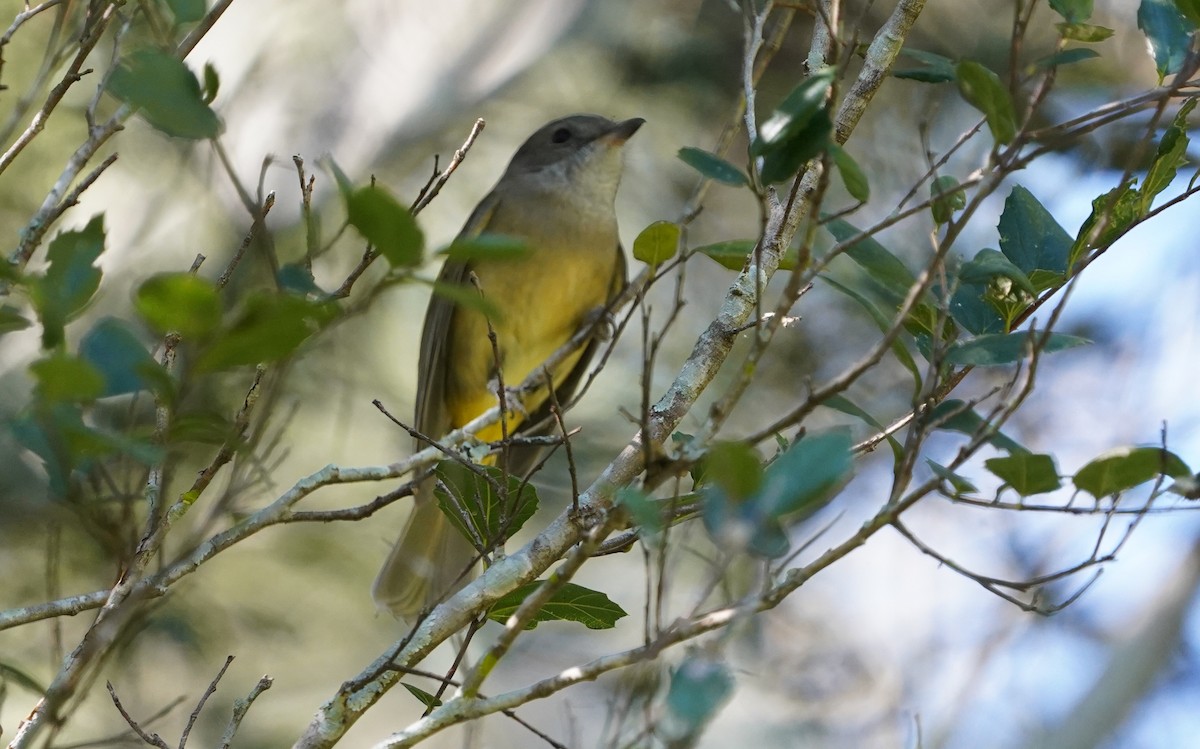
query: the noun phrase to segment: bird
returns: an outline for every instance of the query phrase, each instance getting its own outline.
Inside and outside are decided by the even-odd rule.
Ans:
[[[626,260],[618,235],[615,200],[623,169],[623,146],[644,123],[641,117],[616,121],[594,114],[576,114],[553,120],[536,130],[515,153],[498,182],[471,213],[458,237],[466,241],[485,235],[501,235],[525,245],[519,257],[488,257],[484,252],[457,259],[452,253],[441,270],[424,319],[420,348],[414,422],[418,433],[434,439],[464,425],[498,404],[497,381],[512,385],[522,382],[589,322],[594,322],[626,286]],[[377,607],[407,621],[432,607],[467,582],[479,552],[446,518],[435,499],[432,477],[418,485],[410,518],[373,584],[372,595]],[[482,442],[496,442],[507,434],[532,433],[549,413],[549,393],[544,388],[527,397],[523,408],[508,407],[504,428],[498,423],[474,434]],[[557,401],[566,403],[577,387],[600,340],[595,336],[550,372]],[[513,450],[493,460],[511,475],[526,476],[538,458],[536,449]],[[455,304],[450,295],[436,293],[437,287],[458,286],[483,296],[487,306]],[[496,334],[495,349],[489,338],[489,324]],[[429,444],[417,438],[416,450]]]

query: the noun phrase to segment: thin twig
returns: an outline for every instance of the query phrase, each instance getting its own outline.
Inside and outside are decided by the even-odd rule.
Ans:
[[[71,87],[89,73],[92,69],[83,69],[83,64],[103,35],[116,13],[119,3],[113,2],[104,6],[98,15],[93,16],[94,10],[89,8],[89,17],[90,23],[86,24],[84,33],[78,42],[77,53],[60,80],[51,90],[41,108],[34,115],[29,125],[16,140],[0,157],[0,175],[8,168],[16,158],[43,130],[47,121]]]
[[[222,289],[227,285],[234,272],[242,260],[251,244],[263,228],[266,217],[273,207],[275,200],[275,192],[270,192],[261,206],[257,211],[249,229],[238,249],[216,281],[217,288]]]
[[[462,162],[480,134],[486,126],[485,119],[477,118],[463,143],[453,154],[445,170],[438,175],[432,186],[422,190],[410,208],[410,212],[415,215],[425,208],[439,193],[451,176]]]
[[[170,749],[169,745],[157,734],[147,734],[125,709],[120,700],[110,680],[106,682],[106,686],[112,700],[122,717],[134,732],[147,744],[162,749]]]
[[[219,745],[219,749],[229,749],[242,721],[250,708],[260,695],[273,685],[273,679],[264,674],[245,698],[235,700],[231,717]]]
[[[212,680],[191,713],[184,729],[181,734],[179,745],[179,749],[186,749],[187,740],[207,701],[216,690],[217,686],[234,659],[234,655],[228,655],[224,663]]]

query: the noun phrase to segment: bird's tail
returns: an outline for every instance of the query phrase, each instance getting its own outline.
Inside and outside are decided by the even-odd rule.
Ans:
[[[470,543],[450,523],[434,499],[431,483],[417,493],[414,509],[405,529],[391,551],[373,585],[372,596],[378,608],[387,610],[399,618],[412,620],[423,610],[436,604],[469,580],[468,566],[476,554]]]

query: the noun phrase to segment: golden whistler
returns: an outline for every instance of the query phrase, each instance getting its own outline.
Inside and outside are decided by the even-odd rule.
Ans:
[[[479,291],[492,309],[498,356],[488,337],[488,319],[479,309],[458,305],[441,294],[434,293],[426,314],[421,343],[415,421],[418,432],[435,438],[462,426],[497,404],[497,374],[510,387],[523,381],[619,293],[626,281],[625,259],[619,241],[614,202],[622,170],[622,146],[644,122],[639,118],[616,122],[596,115],[575,115],[550,122],[535,132],[517,151],[498,183],[473,211],[459,236],[467,239],[484,233],[503,235],[523,242],[529,251],[518,258],[447,260],[438,282]],[[373,585],[375,603],[401,617],[411,617],[444,598],[465,580],[477,551],[448,521],[434,500],[432,481],[426,481],[416,494],[414,511]],[[595,340],[568,358],[551,373],[557,399],[564,403],[575,389],[597,344]],[[546,391],[527,397],[524,411],[512,409],[506,423],[510,434],[536,426],[548,411]],[[518,476],[527,473],[536,459],[536,450],[511,450],[505,469]],[[475,434],[482,441],[501,440],[502,428],[499,423]]]

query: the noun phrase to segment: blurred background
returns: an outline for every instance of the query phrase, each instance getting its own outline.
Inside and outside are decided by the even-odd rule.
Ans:
[[[222,142],[241,181],[278,196],[267,223],[281,258],[299,258],[304,243],[294,154],[315,174],[317,210],[327,235],[342,222],[336,186],[317,163],[328,154],[359,184],[375,176],[405,202],[415,197],[440,154],[444,165],[480,116],[488,125],[458,172],[419,219],[432,248],[448,243],[529,132],[553,117],[580,111],[648,121],[629,145],[618,209],[625,246],[652,220],[679,220],[696,175],[674,156],[683,145],[710,148],[735,111],[741,66],[742,16],[724,0],[517,0],[417,2],[376,0],[237,1],[187,60],[194,71],[211,62],[222,78],[215,108],[226,125]],[[726,649],[738,687],[700,746],[1016,747],[1064,717],[1172,582],[1180,579],[1200,523],[1187,511],[1148,517],[1081,600],[1049,619],[1021,612],[886,532],[803,587],[778,609],[739,629]],[[374,612],[369,584],[404,520],[398,504],[364,522],[274,527],[220,555],[159,603],[104,670],[133,714],[147,716],[181,695],[186,703],[153,729],[172,736],[228,653],[237,657],[196,729],[203,746],[219,737],[232,705],[264,672],[276,680],[244,722],[238,746],[287,746],[322,701],[402,633],[397,623]],[[1060,328],[1096,342],[1044,360],[1035,394],[1005,431],[1034,451],[1052,451],[1068,475],[1109,447],[1158,443],[1165,421],[1172,449],[1194,467],[1200,463],[1200,405],[1193,379],[1200,345],[1200,282],[1193,208],[1182,206],[1121,240],[1077,285]],[[310,347],[293,363],[270,458],[239,473],[230,513],[251,512],[324,464],[380,465],[407,454],[410,441],[370,405],[377,397],[397,416],[411,413],[426,287],[404,284]],[[215,278],[250,223],[211,148],[166,138],[136,118],[112,142],[122,157],[60,224],[74,229],[105,212],[104,285],[85,317],[130,316],[130,292],[152,272],[185,270],[198,252],[210,258],[200,271]],[[0,432],[0,609],[103,588],[114,574],[102,550],[66,509],[46,506],[40,462]],[[971,509],[931,498],[907,515],[909,527],[951,559],[985,575],[1023,579],[1083,560],[1096,542],[1102,520]],[[860,227],[885,216],[926,168],[922,131],[937,154],[978,118],[950,85],[890,80],[846,147],[871,176],[872,202],[852,218]],[[784,330],[724,436],[745,435],[868,349],[878,332],[846,299],[819,284],[797,307],[801,322]],[[610,632],[583,632],[574,624],[544,624],[524,639],[487,687],[494,694],[642,641],[642,555],[636,551],[588,564],[578,582],[607,592],[632,615]],[[1072,235],[1088,215],[1092,198],[1114,187],[1147,120],[1135,118],[1035,163],[1019,179]],[[1130,2],[1097,0],[1094,22],[1116,29],[1096,60],[1064,69],[1046,112],[1061,121],[1157,84]],[[1195,616],[1110,747],[1183,747],[1200,735]],[[587,481],[633,433],[642,357],[636,323],[570,421],[584,428],[575,448]],[[930,3],[909,42],[913,47],[1005,68],[1012,20],[1007,2]],[[40,203],[82,131],[80,118],[64,112],[0,182],[0,225],[11,239]],[[609,676],[520,710],[523,717],[570,746],[601,746],[612,708],[645,672]],[[687,264],[684,311],[657,362],[650,392],[660,394],[719,305],[732,273],[699,255]],[[864,460],[839,502],[797,533],[798,543],[832,522],[808,557],[849,534],[886,499],[891,460],[878,454]],[[0,658],[47,682],[56,670],[55,641],[73,644],[86,626],[86,613],[56,630],[45,622],[0,633]],[[715,186],[687,236],[691,246],[757,236],[758,210],[748,192]],[[37,329],[0,337],[0,417],[19,413],[32,391],[27,366],[39,353]],[[802,13],[759,89],[764,112],[802,78],[812,19]],[[6,48],[0,120],[35,73],[48,25],[33,21]],[[904,413],[911,389],[900,366],[887,363],[848,394],[885,423]],[[422,708],[398,688],[353,728],[343,745],[363,747],[416,719]],[[98,681],[56,746],[116,735],[124,726]],[[929,219],[921,216],[879,237],[914,269],[929,252]],[[331,289],[357,262],[362,247],[345,240],[315,268],[318,284]],[[994,246],[1005,188],[961,240],[961,253]],[[476,746],[530,746],[536,741],[511,720],[483,720]],[[366,501],[390,488],[365,484],[320,492],[305,507],[341,507]],[[543,519],[558,513],[569,489],[561,462],[542,473]],[[867,41],[893,4],[847,2]],[[248,377],[202,394],[216,411],[237,411]],[[33,702],[28,692],[10,687],[0,715],[6,736]],[[675,616],[694,603],[699,565],[671,582]],[[1027,45],[1051,52],[1056,17],[1041,7]],[[43,566],[48,542],[61,545],[61,590],[47,592]],[[962,151],[949,168],[960,176],[983,164],[985,144]],[[961,398],[984,392],[998,380],[979,372],[962,385]],[[962,440],[935,438],[929,457],[945,464]],[[674,289],[662,283],[649,301],[661,323]],[[824,410],[808,426],[848,423],[863,438],[867,427]],[[79,112],[95,90],[83,83],[63,105]],[[681,536],[702,557],[708,541],[695,527]],[[964,471],[987,494],[997,489],[981,469]],[[195,511],[187,518],[197,533],[215,519]],[[709,396],[681,428],[699,428]],[[434,745],[463,745],[462,733],[447,732]],[[5,23],[24,5],[2,1]],[[185,489],[193,476],[179,475],[170,488]]]

